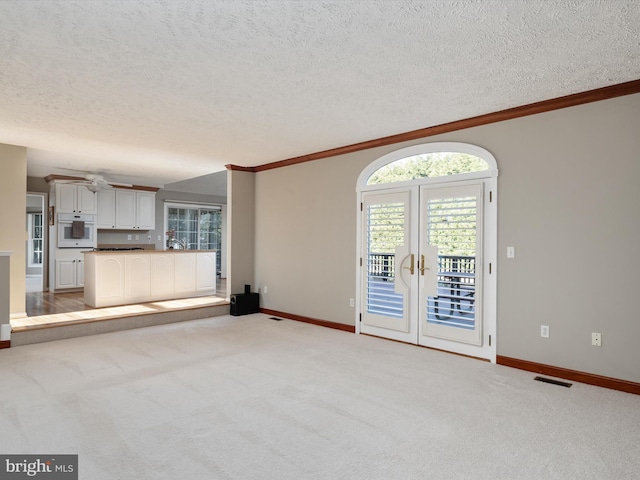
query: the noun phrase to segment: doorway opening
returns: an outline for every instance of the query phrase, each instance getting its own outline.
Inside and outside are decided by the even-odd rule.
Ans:
[[[431,143],[398,150],[378,159],[363,171],[358,181],[358,296],[356,332],[397,340],[495,361],[496,340],[497,163],[489,152],[477,146],[459,143]]]
[[[47,276],[47,242],[48,220],[46,209],[48,201],[46,193],[27,193],[26,204],[26,225],[27,235],[26,258],[26,292],[43,292],[48,288],[46,280]]]

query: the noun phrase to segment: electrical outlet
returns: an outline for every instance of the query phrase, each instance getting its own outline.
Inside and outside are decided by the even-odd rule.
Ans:
[[[601,333],[594,333],[596,332],[592,333],[592,346],[596,346],[601,347],[602,345],[602,340]]]
[[[264,294],[267,294],[268,292],[268,287],[266,286],[264,286],[263,289]]]
[[[355,301],[352,297],[349,301],[349,303],[350,307],[354,307],[355,305]]]
[[[139,240],[139,238],[140,240],[139,235],[135,235],[135,240]]]
[[[549,338],[550,330],[549,331],[549,326],[543,325],[541,325],[540,332],[540,336],[544,338]]]
[[[157,241],[161,241],[161,235],[158,235],[157,237]]]

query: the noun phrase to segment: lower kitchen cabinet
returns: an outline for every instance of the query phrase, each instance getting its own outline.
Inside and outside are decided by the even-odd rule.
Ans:
[[[175,293],[174,254],[155,254],[150,257],[150,268],[151,272],[150,285],[150,295],[157,298],[173,295]]]
[[[216,251],[149,251],[139,252],[131,252],[114,254],[106,252],[92,252],[85,254],[85,304],[94,307],[111,306],[214,294],[216,290]]]
[[[124,297],[127,303],[138,301],[146,301],[151,295],[150,281],[151,277],[150,256],[143,254],[139,255],[124,255],[124,269],[125,273],[124,280]]]
[[[73,259],[57,259],[55,265],[55,289],[59,289],[82,288],[84,285],[84,258],[75,258]]]
[[[175,256],[175,292],[179,294],[185,294],[197,291],[196,290],[196,253],[182,253]]]
[[[213,251],[214,252],[202,252],[198,254],[196,266],[196,291],[207,291],[216,289],[216,273],[217,252]]]

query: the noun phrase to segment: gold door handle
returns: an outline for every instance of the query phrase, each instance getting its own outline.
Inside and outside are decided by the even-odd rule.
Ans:
[[[415,270],[414,267],[414,254],[411,254],[411,262],[410,267],[402,267],[405,269],[409,269],[411,274],[412,275],[413,275]]]
[[[425,270],[430,270],[430,268],[425,266],[425,256],[423,255],[421,255],[421,264],[420,269],[421,275],[425,276],[424,275]]]

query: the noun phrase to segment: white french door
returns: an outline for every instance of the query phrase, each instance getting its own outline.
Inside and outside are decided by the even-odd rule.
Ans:
[[[406,342],[478,357],[491,359],[495,355],[490,336],[495,328],[495,321],[487,328],[484,319],[485,270],[484,239],[484,182],[475,183],[402,187],[381,191],[362,193],[362,260],[361,277],[360,332]]]
[[[414,343],[417,336],[416,324],[411,319],[417,315],[417,305],[415,301],[415,292],[418,284],[415,270],[417,233],[413,227],[412,212],[417,211],[416,194],[415,189],[403,189],[384,193],[364,194],[363,198],[364,240],[363,277],[362,320],[361,331],[401,341]]]

